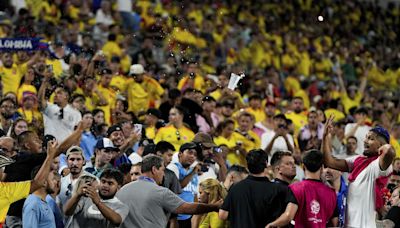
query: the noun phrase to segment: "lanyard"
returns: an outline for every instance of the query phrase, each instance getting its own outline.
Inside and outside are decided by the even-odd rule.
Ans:
[[[137,179],[141,180],[153,183],[157,183],[154,181],[155,180],[151,178],[146,176],[141,176]]]

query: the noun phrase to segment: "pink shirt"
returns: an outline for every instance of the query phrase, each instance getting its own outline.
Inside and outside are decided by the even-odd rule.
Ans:
[[[326,225],[330,220],[333,216],[336,208],[336,195],[335,191],[321,182],[316,180],[303,180],[303,181],[294,183],[289,186],[295,196],[298,203],[298,209],[295,218],[295,227],[319,228],[326,227]]]

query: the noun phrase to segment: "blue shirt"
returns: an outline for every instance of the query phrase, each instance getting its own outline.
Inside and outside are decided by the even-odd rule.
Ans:
[[[54,215],[51,208],[47,203],[37,196],[31,193],[27,198],[24,204],[22,213],[23,213],[22,217],[23,227],[26,228],[56,228],[55,220]]]
[[[50,207],[53,212],[54,217],[55,219],[56,224],[56,228],[64,228],[63,216],[55,200],[49,195],[46,196],[46,201],[47,203]]]
[[[82,149],[84,153],[85,154],[83,154],[86,161],[90,161],[90,160],[93,155],[95,150],[95,146],[97,142],[97,139],[92,132],[88,131],[89,132],[84,132],[81,137],[81,141],[80,146]]]
[[[194,202],[194,198],[197,193],[198,181],[198,176],[199,175],[195,174],[190,182],[188,183],[186,187],[182,189],[182,193],[178,195],[180,198],[187,202],[192,203]],[[179,173],[179,181],[182,181],[188,174],[192,172],[193,168],[191,168],[187,170],[178,162],[174,164],[178,167]],[[178,215],[178,220],[186,220],[191,218],[191,215],[181,214]]]
[[[339,227],[344,227],[345,225],[346,203],[347,199],[347,197],[348,187],[342,175],[341,178],[341,185],[338,193],[337,194],[337,204],[339,215]]]

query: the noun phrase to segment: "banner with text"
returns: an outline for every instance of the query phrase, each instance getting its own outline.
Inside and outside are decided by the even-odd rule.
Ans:
[[[25,51],[44,50],[48,50],[48,44],[43,42],[40,42],[41,38],[4,38],[0,39],[0,51]]]

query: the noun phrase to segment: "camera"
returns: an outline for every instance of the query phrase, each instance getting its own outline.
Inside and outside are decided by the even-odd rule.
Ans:
[[[219,147],[214,147],[213,150],[214,153],[221,153],[222,151],[223,150]]]
[[[202,171],[203,173],[208,171],[209,169],[208,165],[206,164],[202,164],[200,169],[201,173]]]

